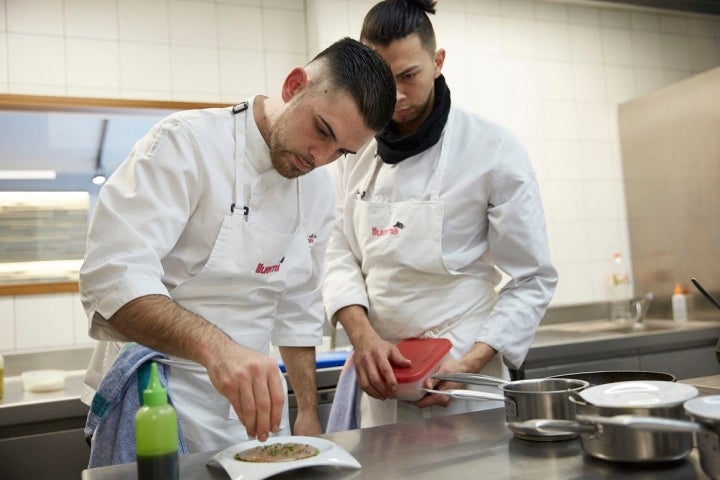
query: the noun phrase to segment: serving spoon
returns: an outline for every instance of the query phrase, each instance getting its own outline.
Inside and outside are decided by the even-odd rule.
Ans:
[[[700,285],[696,278],[691,278],[691,281],[698,290],[714,305],[719,309],[720,309],[720,301],[719,301],[715,298]]]

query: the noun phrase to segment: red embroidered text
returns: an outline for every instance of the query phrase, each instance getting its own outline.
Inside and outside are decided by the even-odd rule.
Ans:
[[[399,233],[399,229],[395,227],[387,228],[383,229],[379,229],[376,227],[372,227],[372,235],[375,236],[396,235],[400,234]]]
[[[262,274],[266,274],[274,272],[279,272],[281,265],[280,263],[272,265],[265,265],[262,263],[258,263],[256,268],[255,273]]]

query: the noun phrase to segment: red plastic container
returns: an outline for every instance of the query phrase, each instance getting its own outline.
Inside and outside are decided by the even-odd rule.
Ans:
[[[411,401],[419,400],[426,393],[422,391],[424,381],[433,375],[448,356],[452,346],[451,342],[444,338],[414,338],[401,341],[397,346],[400,351],[404,356],[412,361],[412,366],[404,368],[396,367],[393,370],[399,385],[396,399]]]

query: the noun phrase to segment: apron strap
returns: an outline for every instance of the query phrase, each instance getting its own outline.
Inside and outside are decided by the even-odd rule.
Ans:
[[[233,121],[233,131],[235,147],[233,154],[234,164],[234,188],[233,201],[230,207],[231,216],[233,214],[238,204],[238,199],[242,196],[243,214],[246,219],[249,212],[247,203],[244,197],[243,179],[244,175],[239,175],[239,171],[244,167],[239,163],[243,161],[245,154],[245,121],[238,121],[239,114],[247,111],[249,105],[248,101],[244,101],[232,107]]]
[[[233,214],[239,204],[239,200],[242,196],[242,210],[244,218],[247,221],[249,213],[250,199],[246,192],[250,192],[249,183],[249,177],[244,173],[246,162],[245,155],[247,122],[251,121],[252,117],[245,115],[245,122],[238,122],[238,114],[247,112],[249,107],[249,101],[246,100],[236,105],[231,109],[234,116],[234,137],[235,143],[234,160],[235,170],[234,168],[235,180],[234,197],[230,207],[231,214]],[[301,206],[301,194],[300,179],[296,177],[295,181],[297,193],[296,199],[296,205],[298,217],[298,228],[303,225],[304,215]]]

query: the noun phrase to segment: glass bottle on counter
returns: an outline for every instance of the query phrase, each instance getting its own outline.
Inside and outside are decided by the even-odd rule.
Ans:
[[[620,252],[613,253],[613,260],[611,273],[609,281],[610,306],[609,313],[611,321],[626,321],[632,318],[630,307],[630,303],[632,296],[632,290],[630,278],[626,265]]]
[[[157,363],[153,362],[151,366],[150,376],[147,387],[143,392],[143,406],[137,411],[135,419],[136,435],[137,470],[139,480],[175,480],[179,479],[178,432],[177,415],[175,410],[168,402],[168,396],[159,379]]]

